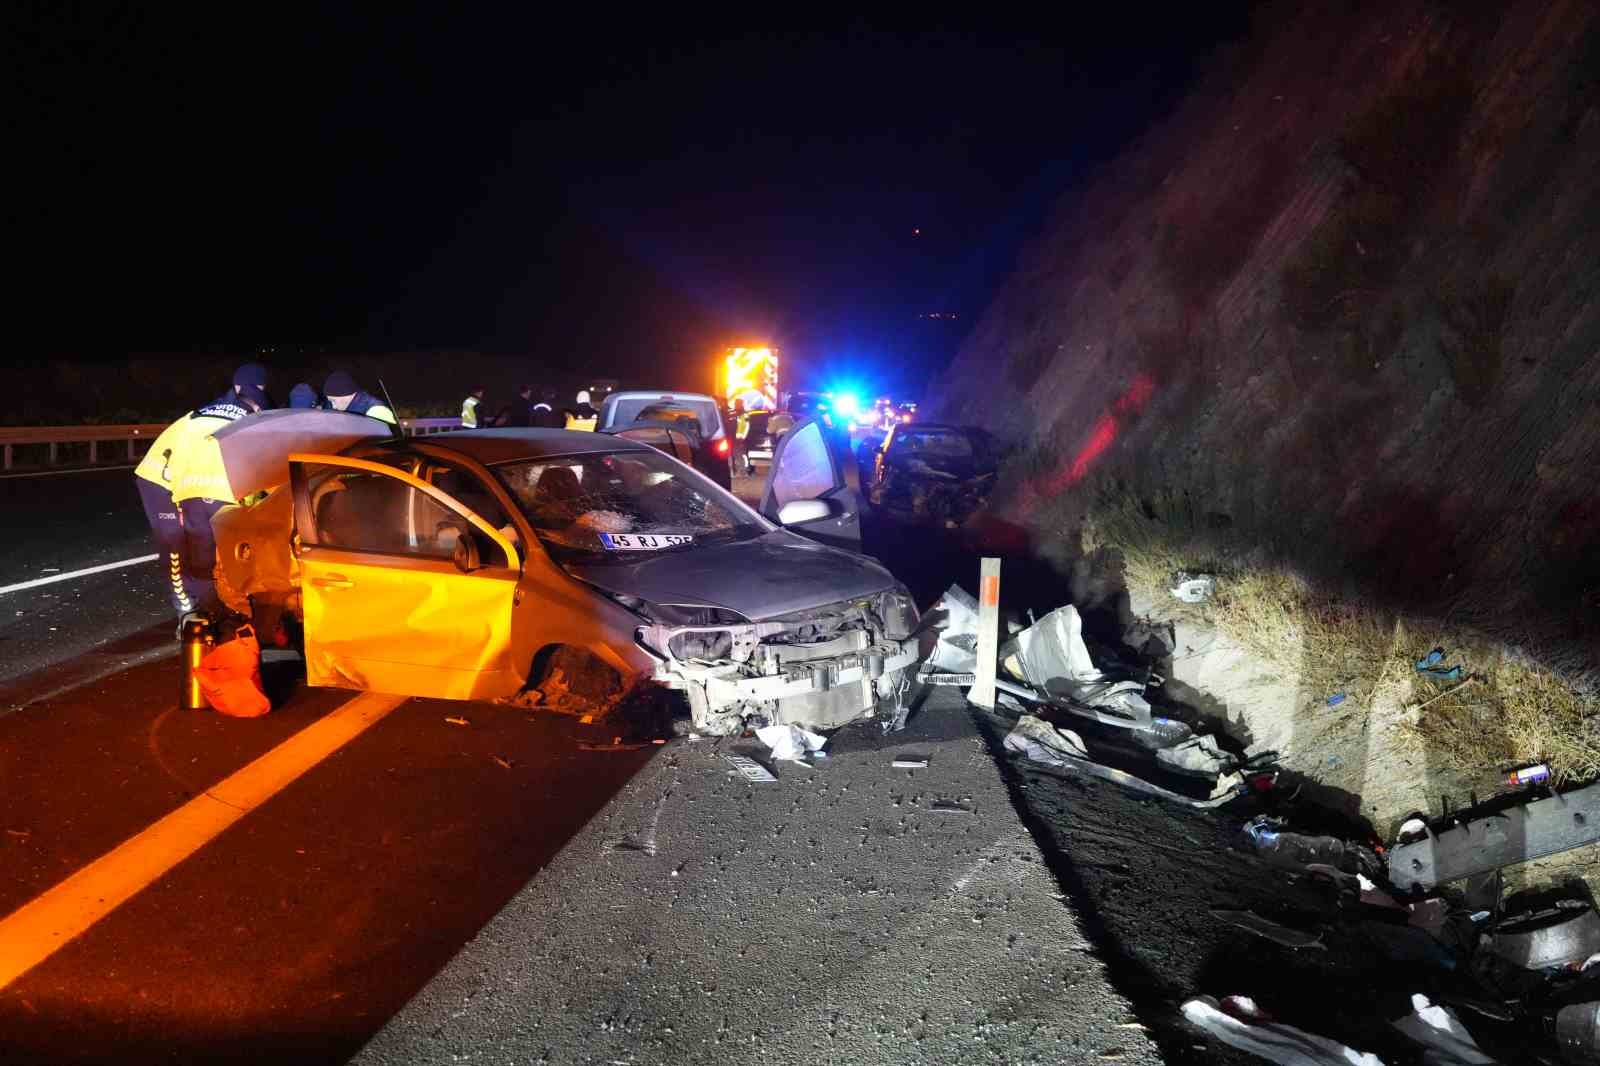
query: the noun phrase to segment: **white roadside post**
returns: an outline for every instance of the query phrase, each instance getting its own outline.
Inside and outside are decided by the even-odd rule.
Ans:
[[[983,557],[981,561],[978,607],[975,681],[967,695],[968,702],[992,711],[996,698],[996,675],[998,654],[1000,565],[1000,558]]]

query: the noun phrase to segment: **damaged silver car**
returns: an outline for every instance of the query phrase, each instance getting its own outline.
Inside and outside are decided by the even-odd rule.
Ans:
[[[916,607],[904,588],[878,563],[860,554],[859,504],[816,423],[804,423],[785,437],[773,460],[760,507],[754,510],[690,467],[645,444],[600,434],[545,430],[480,430],[400,440],[361,440],[332,452],[306,446],[314,412],[274,412],[243,420],[217,440],[224,456],[268,488],[262,452],[293,438],[297,451],[280,457],[282,479],[253,504],[226,509],[216,517],[220,590],[232,608],[255,616],[266,634],[282,619],[301,632],[309,683],[438,698],[540,700],[536,693],[600,673],[612,676],[616,693],[650,682],[685,692],[695,730],[719,735],[769,723],[831,728],[867,716],[902,695],[918,660]]]

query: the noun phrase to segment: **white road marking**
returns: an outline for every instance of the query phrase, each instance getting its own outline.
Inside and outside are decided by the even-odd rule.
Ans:
[[[0,595],[29,589],[68,580],[155,561],[159,558],[159,554],[150,554],[134,558],[66,572],[0,587]]]
[[[51,476],[82,473],[132,469],[138,464],[122,464],[68,469],[62,470],[51,470],[17,473],[0,474],[0,480]]]

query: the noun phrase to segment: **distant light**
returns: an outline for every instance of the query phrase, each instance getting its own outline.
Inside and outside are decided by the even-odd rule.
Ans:
[[[858,397],[852,393],[846,392],[841,392],[834,397],[833,406],[838,413],[847,417],[852,416],[860,409]]]
[[[913,228],[913,236],[920,236],[922,232],[920,228]]]

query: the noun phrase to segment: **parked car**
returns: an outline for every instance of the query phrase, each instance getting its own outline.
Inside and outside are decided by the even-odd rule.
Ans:
[[[732,439],[716,399],[704,394],[649,391],[613,392],[602,401],[597,428],[601,432],[616,433],[636,427],[649,426],[678,430],[689,434],[694,457],[691,464],[726,489],[731,487]]]
[[[259,503],[224,508],[216,517],[219,593],[235,611],[297,622],[310,684],[448,699],[509,700],[548,681],[552,663],[580,659],[613,675],[619,691],[647,681],[685,692],[696,731],[722,735],[769,723],[828,728],[874,714],[883,701],[899,697],[918,658],[916,607],[903,585],[878,563],[860,554],[860,507],[815,422],[803,423],[781,440],[758,508],[751,508],[691,467],[644,443],[614,435],[535,429],[488,429],[401,439],[350,438],[351,416],[319,411],[274,411],[241,419],[216,437],[239,499],[266,491]],[[320,424],[330,445],[322,451],[315,438]]]
[[[1002,450],[992,436],[978,427],[912,422],[894,425],[878,446],[859,458],[866,495],[874,506],[944,524],[959,525],[986,501],[995,484]]]

